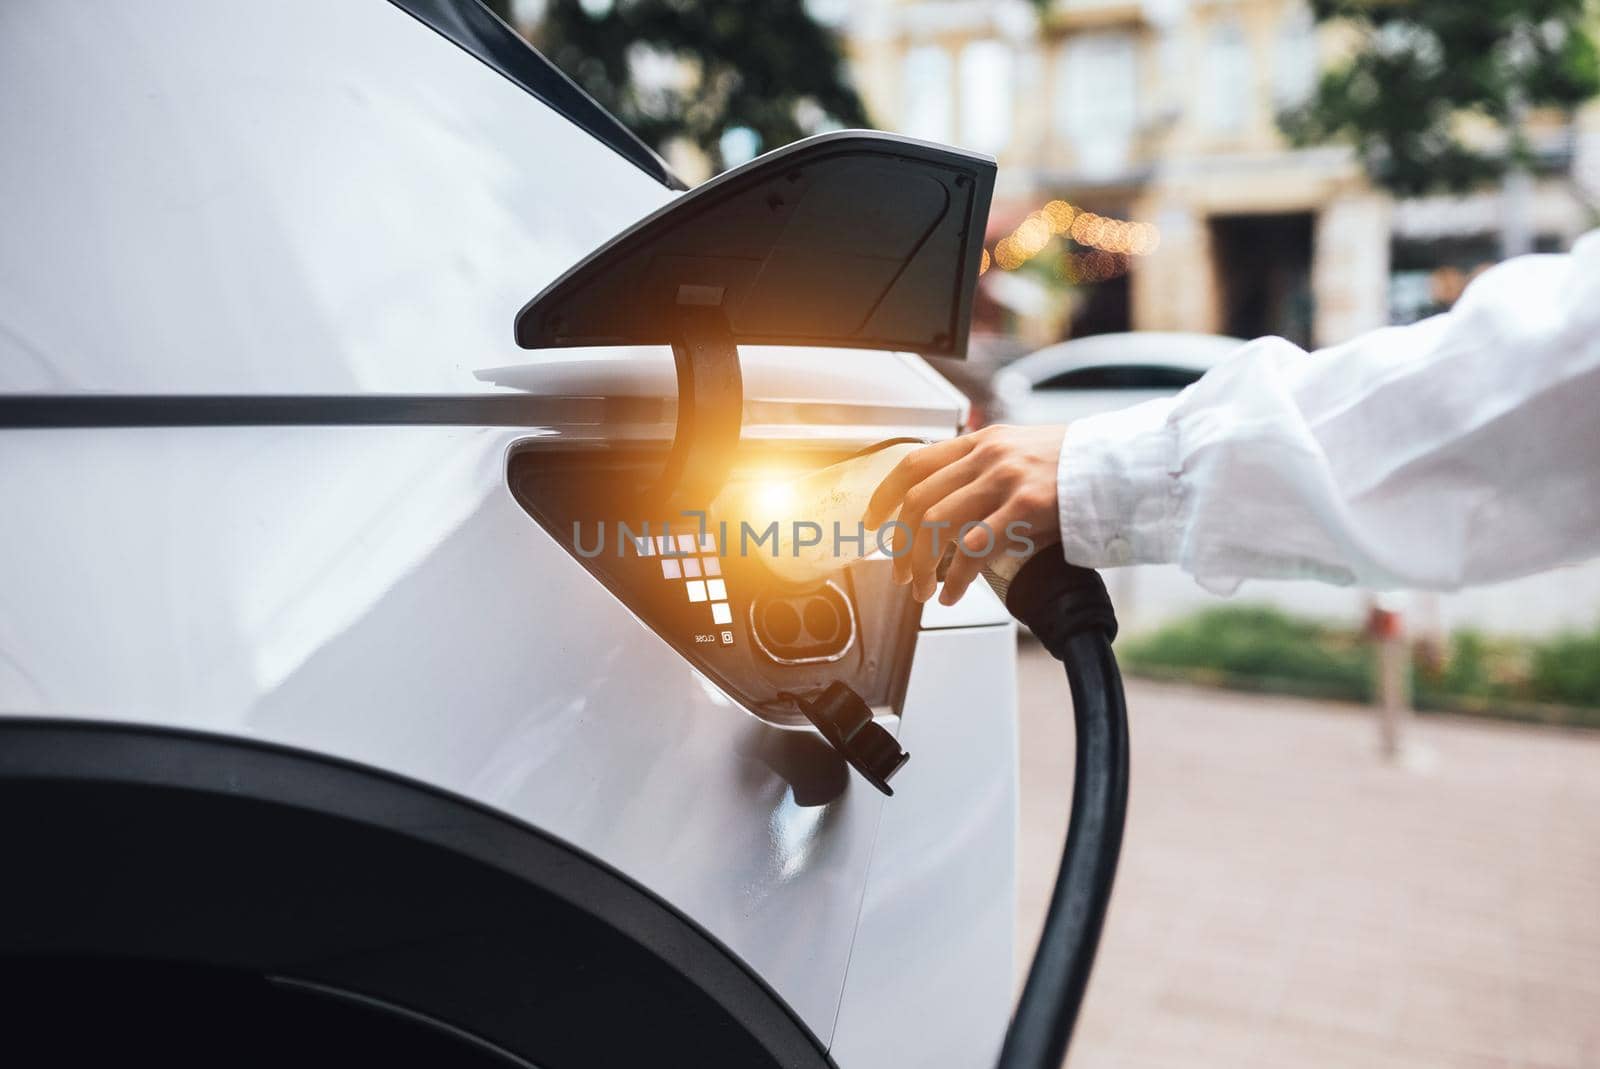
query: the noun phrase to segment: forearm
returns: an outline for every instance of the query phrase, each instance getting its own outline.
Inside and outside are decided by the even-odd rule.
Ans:
[[[1279,338],[1252,343],[1177,398],[1081,421],[1068,429],[1057,474],[1063,541],[1068,560],[1091,567],[1144,562],[1175,562],[1212,588],[1227,589],[1250,577],[1315,578],[1331,582],[1446,589],[1523,574],[1600,551],[1600,242],[1590,238],[1571,257],[1538,257],[1501,266],[1470,289],[1456,312],[1411,327],[1379,331],[1339,348],[1309,355]]]

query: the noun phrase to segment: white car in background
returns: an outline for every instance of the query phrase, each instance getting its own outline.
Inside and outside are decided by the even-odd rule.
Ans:
[[[1176,332],[1135,332],[1088,336],[1050,346],[1016,360],[999,371],[994,378],[995,422],[1029,425],[1064,424],[1089,415],[1121,409],[1179,392],[1244,344],[1242,340],[1226,336]]]
[[[11,1063],[48,1042],[48,1064],[968,1067],[992,1062],[1011,1012],[1017,786],[1014,624],[985,588],[951,608],[917,606],[877,559],[811,589],[783,588],[681,522],[723,484],[820,466],[886,439],[953,436],[964,400],[916,355],[964,351],[994,161],[888,135],[842,132],[789,146],[687,192],[656,156],[474,0],[172,0],[159,4],[12,0],[0,12],[0,502],[0,984]],[[853,773],[797,708],[797,698],[832,692],[854,702],[913,755],[886,795]],[[671,523],[622,537],[589,554],[598,523]]]

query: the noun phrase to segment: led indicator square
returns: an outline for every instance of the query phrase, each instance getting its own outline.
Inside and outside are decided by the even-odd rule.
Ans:
[[[720,558],[713,556],[702,558],[703,573],[707,576],[715,576],[720,575]]]
[[[673,551],[674,545],[672,537],[663,535],[665,536],[657,536],[655,540],[658,550],[662,554],[666,554]]]
[[[708,597],[713,601],[725,601],[727,597],[724,579],[711,579],[706,582]]]
[[[686,578],[693,578],[701,576],[701,564],[699,559],[691,557],[683,559],[682,564],[682,569],[683,573]]]
[[[707,532],[701,536],[700,541],[699,548],[701,552],[712,553],[716,551],[716,541],[714,536]]]
[[[677,546],[679,550],[684,553],[693,553],[696,549],[696,537],[692,534],[681,534],[677,536]]]
[[[707,600],[707,595],[705,583],[700,580],[691,580],[686,583],[689,602],[703,602]]]
[[[680,561],[677,559],[663,559],[659,562],[662,570],[663,578],[674,580],[680,578],[681,574],[680,569]]]
[[[646,536],[634,538],[634,545],[639,556],[650,556],[654,555],[654,542],[650,537]]]
[[[711,605],[714,624],[730,624],[732,620],[731,608],[727,602],[716,602]]]

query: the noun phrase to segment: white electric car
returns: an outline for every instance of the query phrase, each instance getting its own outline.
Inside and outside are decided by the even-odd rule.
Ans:
[[[997,372],[992,382],[995,412],[1001,421],[1029,425],[1058,424],[1176,394],[1246,344],[1239,338],[1197,333],[1149,331],[1087,336],[1048,346],[1012,362]]]
[[[172,0],[160,4],[15,0],[0,6],[0,988],[7,1014],[0,1058],[47,1041],[55,1064],[400,1064],[972,1067],[993,1060],[1011,1007],[1016,778],[1014,628],[987,589],[950,608],[918,608],[872,559],[810,589],[773,585],[755,562],[684,524],[723,488],[822,465],[887,439],[949,437],[962,422],[963,400],[914,353],[961,353],[993,174],[992,160],[881,134],[829,134],[769,155],[693,190],[474,0]],[[848,766],[806,716],[827,697],[893,733],[889,755],[846,755],[883,781],[910,752],[887,796]]]

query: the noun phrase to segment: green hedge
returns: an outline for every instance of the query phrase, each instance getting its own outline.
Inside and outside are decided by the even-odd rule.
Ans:
[[[1118,644],[1119,661],[1133,674],[1247,689],[1306,695],[1363,702],[1372,700],[1374,648],[1357,629],[1330,626],[1264,607],[1243,605],[1213,608]],[[1447,709],[1486,715],[1600,727],[1600,627],[1591,632],[1563,635],[1542,641],[1490,637],[1474,631],[1456,632],[1441,651],[1417,644],[1413,653],[1413,683],[1418,708]]]

